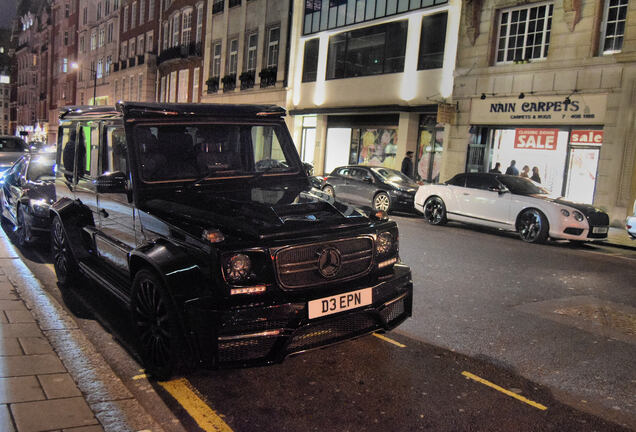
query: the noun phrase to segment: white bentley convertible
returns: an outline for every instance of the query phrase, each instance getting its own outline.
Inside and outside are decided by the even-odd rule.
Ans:
[[[449,220],[482,225],[517,232],[523,240],[532,243],[545,241],[548,237],[576,241],[601,241],[607,238],[609,226],[609,218],[606,213],[589,205],[570,202],[558,198],[550,197],[548,192],[537,184],[525,178],[500,174],[472,173],[462,173],[443,184],[420,186],[416,194],[414,207],[423,214],[426,221],[431,224],[440,225]]]

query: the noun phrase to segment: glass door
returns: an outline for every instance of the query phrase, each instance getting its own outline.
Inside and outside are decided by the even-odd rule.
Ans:
[[[565,198],[571,201],[581,203],[592,204],[594,196],[597,174],[600,148],[571,147],[569,155],[569,159],[565,189],[564,194]]]

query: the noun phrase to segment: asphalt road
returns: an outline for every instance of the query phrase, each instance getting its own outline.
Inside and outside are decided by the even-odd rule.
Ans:
[[[460,226],[430,227],[419,218],[395,216],[400,226],[402,259],[413,268],[415,291],[414,316],[385,339],[373,336],[288,358],[283,364],[267,367],[189,373],[185,379],[220,422],[233,431],[333,431],[400,431],[423,430],[448,431],[621,431],[620,424],[636,430],[636,394],[634,317],[636,268],[636,252],[596,246],[572,247],[567,244],[527,245],[510,235]],[[127,322],[120,304],[85,285],[65,292],[58,289],[45,244],[22,250],[25,262],[48,291],[66,304],[93,343],[132,392],[167,431],[202,430],[196,423],[201,413],[173,398],[161,384],[144,379],[127,336]],[[172,412],[181,420],[181,424],[171,423]]]

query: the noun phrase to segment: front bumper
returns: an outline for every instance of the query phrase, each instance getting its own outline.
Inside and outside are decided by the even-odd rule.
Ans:
[[[349,285],[343,293],[371,287],[373,291],[373,300],[371,305],[315,319],[309,320],[307,302],[293,302],[268,305],[248,305],[232,308],[215,308],[210,305],[211,298],[199,298],[187,302],[185,308],[191,331],[192,341],[198,352],[200,364],[207,367],[227,367],[261,365],[281,362],[288,355],[319,348],[367,334],[377,330],[389,330],[397,326],[412,314],[412,301],[413,291],[410,268],[403,265],[395,265],[392,274],[372,285],[360,286]]]
[[[390,194],[391,204],[390,211],[399,211],[412,213],[415,212],[414,199],[414,195],[399,194],[395,193]]]

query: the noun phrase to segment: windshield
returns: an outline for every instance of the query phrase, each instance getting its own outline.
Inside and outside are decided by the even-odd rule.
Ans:
[[[534,182],[525,178],[512,176],[497,176],[498,180],[502,183],[514,194],[524,195],[541,194],[550,194],[547,190],[541,187]]]
[[[46,155],[36,156],[32,158],[29,164],[26,176],[28,180],[41,180],[39,181],[48,180],[54,180],[55,176],[53,168],[55,161],[55,154],[51,153]]]
[[[147,182],[153,182],[240,177],[265,173],[295,173],[299,171],[296,160],[293,156],[293,146],[285,144],[288,136],[282,126],[274,125],[233,124],[192,124],[188,125],[138,125],[133,132],[140,157],[142,179]]]
[[[387,168],[372,168],[372,171],[382,178],[383,181],[388,182],[401,184],[408,185],[412,185],[414,184],[413,180],[399,171]]]

